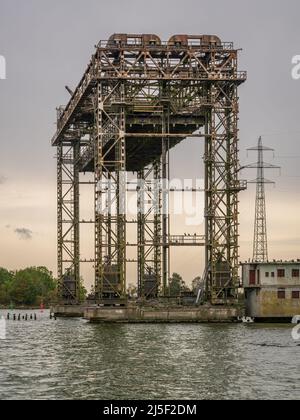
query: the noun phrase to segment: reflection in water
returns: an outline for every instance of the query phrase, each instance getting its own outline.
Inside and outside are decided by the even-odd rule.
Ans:
[[[44,315],[38,314],[38,321],[8,322],[7,341],[0,340],[0,399],[42,399],[179,399],[300,398],[300,386],[299,365],[300,347],[291,339],[291,326],[231,325],[187,325],[183,324],[143,325],[92,325],[77,319],[50,321],[47,311]]]

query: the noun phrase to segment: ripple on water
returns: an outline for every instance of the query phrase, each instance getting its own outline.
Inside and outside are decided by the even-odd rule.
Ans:
[[[228,325],[93,325],[78,319],[61,319],[54,321],[49,319],[49,312],[41,313],[37,311],[38,321],[8,321],[7,326],[7,341],[0,340],[0,399],[251,399],[255,398],[264,399],[300,399],[300,348],[291,338],[291,326]]]

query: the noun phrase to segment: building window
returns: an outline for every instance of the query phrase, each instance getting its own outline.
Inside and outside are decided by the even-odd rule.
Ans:
[[[278,299],[285,299],[286,297],[285,289],[280,289],[282,290],[278,290]]]
[[[269,278],[269,272],[266,272],[265,275],[266,278]]]
[[[285,270],[283,269],[278,269],[277,272],[277,277],[280,278],[284,278],[285,276]]]
[[[300,299],[300,291],[292,291],[292,299]]]
[[[273,272],[271,272],[271,277],[274,278],[275,277],[275,273]]]
[[[293,269],[292,272],[292,277],[294,278],[298,278],[300,277],[299,273],[300,275],[300,270],[298,269]]]

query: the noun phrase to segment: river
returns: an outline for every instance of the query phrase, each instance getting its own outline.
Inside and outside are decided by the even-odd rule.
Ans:
[[[191,324],[121,325],[94,325],[80,319],[67,319],[49,320],[49,311],[36,311],[37,321],[6,321],[6,340],[0,340],[0,399],[116,399],[249,399],[300,399],[300,341],[294,341],[291,334],[292,325],[215,325],[211,324],[195,325]],[[0,311],[0,315],[6,315],[8,311]]]

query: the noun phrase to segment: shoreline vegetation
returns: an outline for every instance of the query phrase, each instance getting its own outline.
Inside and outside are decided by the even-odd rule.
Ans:
[[[42,265],[41,267],[29,267],[21,270],[11,271],[0,267],[0,309],[9,310],[15,309],[19,310],[26,309],[24,310],[49,309],[51,304],[57,300],[57,279],[54,277],[52,272]],[[83,281],[81,278],[81,288],[80,293],[82,301],[85,300],[87,292],[83,285]]]
[[[57,287],[58,281],[54,277],[52,272],[43,266],[40,267],[29,267],[21,270],[11,271],[0,267],[0,310],[32,310],[49,309],[51,305],[57,301]],[[191,289],[187,286],[179,274],[174,272],[169,282],[169,290],[170,296],[179,296],[185,292],[196,292],[202,279],[198,277],[193,280]],[[81,289],[80,291],[81,301],[84,302],[87,296],[87,292],[83,285],[83,280],[81,277]],[[137,286],[129,285],[127,292],[129,297],[137,295]]]
[[[45,267],[31,267],[16,271],[9,271],[4,268],[0,268],[0,309],[41,309],[41,307],[48,308],[55,299],[56,293],[57,282],[52,273]]]
[[[40,306],[12,306],[14,307],[4,306],[0,305],[0,310],[7,311],[44,311],[49,310],[51,305],[44,306],[42,309]]]

